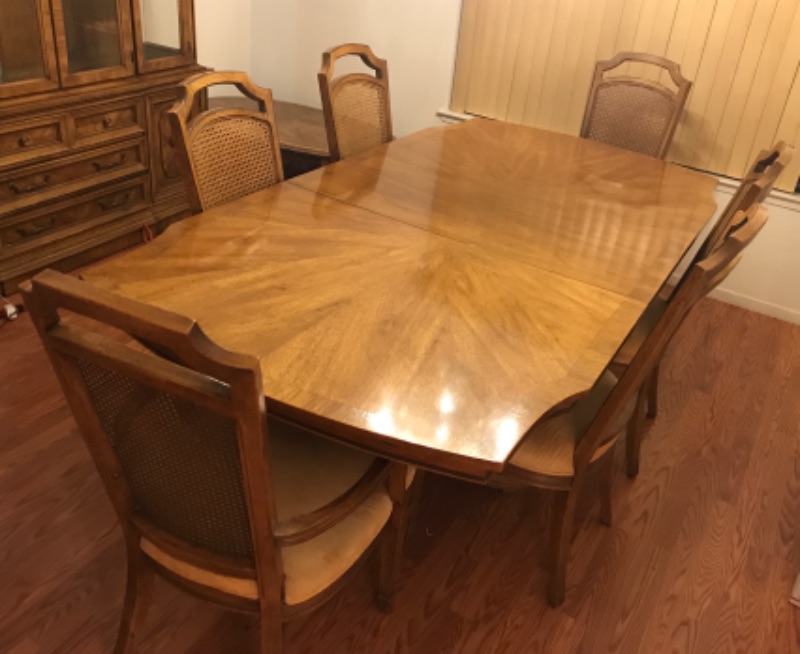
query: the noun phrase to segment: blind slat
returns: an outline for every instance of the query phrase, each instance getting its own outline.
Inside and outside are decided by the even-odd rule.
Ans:
[[[534,118],[526,116],[526,105],[529,95],[533,96],[537,87],[534,83],[540,79],[546,62],[546,55],[549,44],[549,37],[555,17],[556,0],[546,0],[542,2],[525,2],[525,10],[521,26],[522,35],[515,63],[514,75],[510,92],[507,118],[510,122],[532,124]]]
[[[708,129],[703,133],[702,146],[698,148],[694,162],[698,168],[708,169],[711,161],[720,127],[727,104],[732,94],[739,70],[746,70],[748,53],[745,49],[750,29],[754,22],[753,16],[757,1],[762,7],[772,0],[738,0],[733,12],[720,57],[709,101],[705,111],[705,118]],[[744,76],[737,82],[743,86],[750,84]]]
[[[478,29],[477,18],[477,12],[482,0],[463,0],[461,21],[460,25],[458,50],[451,103],[451,108],[460,113],[466,111],[469,86],[473,58],[475,51],[475,37]]]
[[[573,15],[573,10],[576,0],[561,0],[558,4],[557,14],[551,41],[551,47],[548,55],[543,88],[536,114],[540,125],[546,129],[557,129],[555,122],[556,108],[554,104],[567,50],[571,45],[570,37]]]
[[[785,107],[784,114],[778,128],[778,138],[791,143],[797,143],[800,138],[800,62],[795,69],[792,86]],[[800,175],[800,157],[795,157],[776,186],[784,190],[793,191]]]
[[[772,91],[780,66],[782,57],[787,47],[792,26],[798,7],[797,0],[779,0],[769,30],[748,97],[742,103],[742,109],[737,128],[738,134],[728,136],[732,144],[730,156],[723,169],[730,171],[745,171],[749,163],[764,146],[759,141],[767,142],[777,131],[777,114],[769,126],[762,123],[771,119],[766,110],[768,105],[776,103],[782,104],[781,94],[775,97]],[[753,125],[757,128],[748,130],[748,126]]]
[[[508,27],[504,44],[508,54],[506,60],[502,66],[498,78],[497,92],[495,99],[495,113],[503,118],[508,119],[509,104],[514,78],[517,60],[519,55],[520,43],[522,35],[522,21],[525,14],[526,5],[531,5],[523,0],[512,0],[508,20]]]
[[[453,109],[574,134],[579,132],[595,61],[610,58],[623,49],[662,55],[680,64],[684,75],[695,83],[668,157],[673,161],[731,176],[741,176],[757,152],[782,138],[793,144],[800,138],[800,87],[796,76],[800,57],[800,0],[465,0],[453,95]],[[620,73],[649,77],[671,86],[667,75],[643,64],[633,64]],[[800,156],[780,182],[782,188],[793,190],[800,170]]]
[[[571,89],[565,112],[567,117],[566,132],[575,133],[580,131],[586,100],[593,76],[603,27],[603,18],[608,8],[609,0],[597,0],[590,8],[591,13],[587,15],[587,24],[578,55],[573,68]]]
[[[751,133],[755,131],[755,123],[742,123],[741,120],[747,100],[756,81],[756,73],[768,42],[767,38],[777,6],[777,0],[758,0],[759,10],[753,13],[736,70],[726,98],[723,104],[714,146],[703,167],[709,169],[728,170],[734,143],[739,136],[746,140],[744,132],[749,129]],[[745,171],[744,166],[739,174],[743,175]]]

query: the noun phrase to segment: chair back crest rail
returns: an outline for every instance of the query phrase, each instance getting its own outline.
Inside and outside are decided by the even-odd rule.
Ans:
[[[584,137],[663,159],[668,152],[689,93],[692,83],[681,75],[679,65],[667,59],[643,53],[620,52],[611,60],[597,62],[580,133]],[[626,76],[606,76],[609,72],[627,63],[640,63],[660,68],[668,73],[677,90],[673,90],[657,81]]]
[[[199,212],[244,196],[283,181],[284,175],[271,90],[256,86],[245,72],[216,72],[201,74],[191,77],[182,84],[184,95],[169,111],[169,117],[185,177],[193,210]],[[217,85],[233,85],[245,96],[258,104],[258,111],[234,108],[205,111],[195,116],[198,97],[209,88]]]
[[[761,151],[732,198],[709,233],[695,258],[694,262],[700,261],[720,247],[736,215],[740,212],[748,212],[753,205],[763,203],[771,193],[776,182],[793,158],[794,154],[794,148],[781,140],[772,149]]]
[[[322,57],[323,62],[318,77],[326,128],[332,160],[338,160],[391,141],[393,137],[387,62],[377,57],[366,44],[345,44],[325,51]],[[355,73],[334,77],[337,60],[349,56],[357,57],[376,74]]]

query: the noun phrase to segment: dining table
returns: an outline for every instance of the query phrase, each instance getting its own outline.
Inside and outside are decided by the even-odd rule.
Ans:
[[[502,470],[527,432],[554,406],[592,386],[714,214],[715,178],[664,161],[569,135],[485,119],[473,119],[460,124],[426,129],[173,224],[153,241],[85,270],[85,281],[134,299],[192,317],[220,346],[256,357],[261,367],[267,410],[277,418],[305,424],[327,436],[380,455],[477,481]]]

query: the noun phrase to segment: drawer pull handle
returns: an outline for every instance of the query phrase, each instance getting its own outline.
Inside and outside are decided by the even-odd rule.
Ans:
[[[30,137],[27,135],[23,135],[18,139],[18,143],[19,147],[23,148],[29,146],[31,141]]]
[[[101,199],[96,201],[97,204],[102,210],[107,211],[124,206],[129,202],[132,196],[133,192],[129,190],[129,191],[116,195],[108,199]]]
[[[105,171],[113,169],[121,166],[126,163],[126,153],[121,153],[115,160],[107,161],[108,162],[97,161],[93,162],[93,166],[97,172]]]
[[[23,195],[35,192],[47,188],[51,182],[51,176],[47,174],[43,176],[41,183],[35,183],[25,186],[15,183],[10,183],[9,187],[15,195]]]
[[[114,123],[113,117],[107,116],[103,118],[102,122],[103,126],[107,129],[112,127]]]
[[[38,235],[51,229],[55,226],[56,218],[53,216],[46,222],[42,224],[38,224],[30,223],[26,225],[20,225],[15,228],[17,234],[23,238],[29,238]]]

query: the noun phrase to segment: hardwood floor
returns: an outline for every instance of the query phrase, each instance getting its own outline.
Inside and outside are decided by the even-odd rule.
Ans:
[[[623,477],[621,456],[614,488],[615,527],[600,526],[597,506],[591,506],[574,540],[566,603],[558,611],[546,607],[542,561],[548,510],[542,495],[534,491],[513,495],[427,475],[407,542],[405,563],[393,615],[382,615],[372,605],[370,570],[366,568],[336,600],[288,626],[286,654],[431,653],[625,653],[800,652],[800,614],[787,603],[800,559],[800,328],[709,300],[703,302],[683,328],[663,367],[660,416],[643,443],[641,475],[635,482]],[[115,638],[123,594],[125,556],[112,511],[26,315],[0,331],[0,652],[18,654],[45,652],[110,652]],[[164,653],[255,652],[255,620],[190,598],[160,581],[139,652]]]

